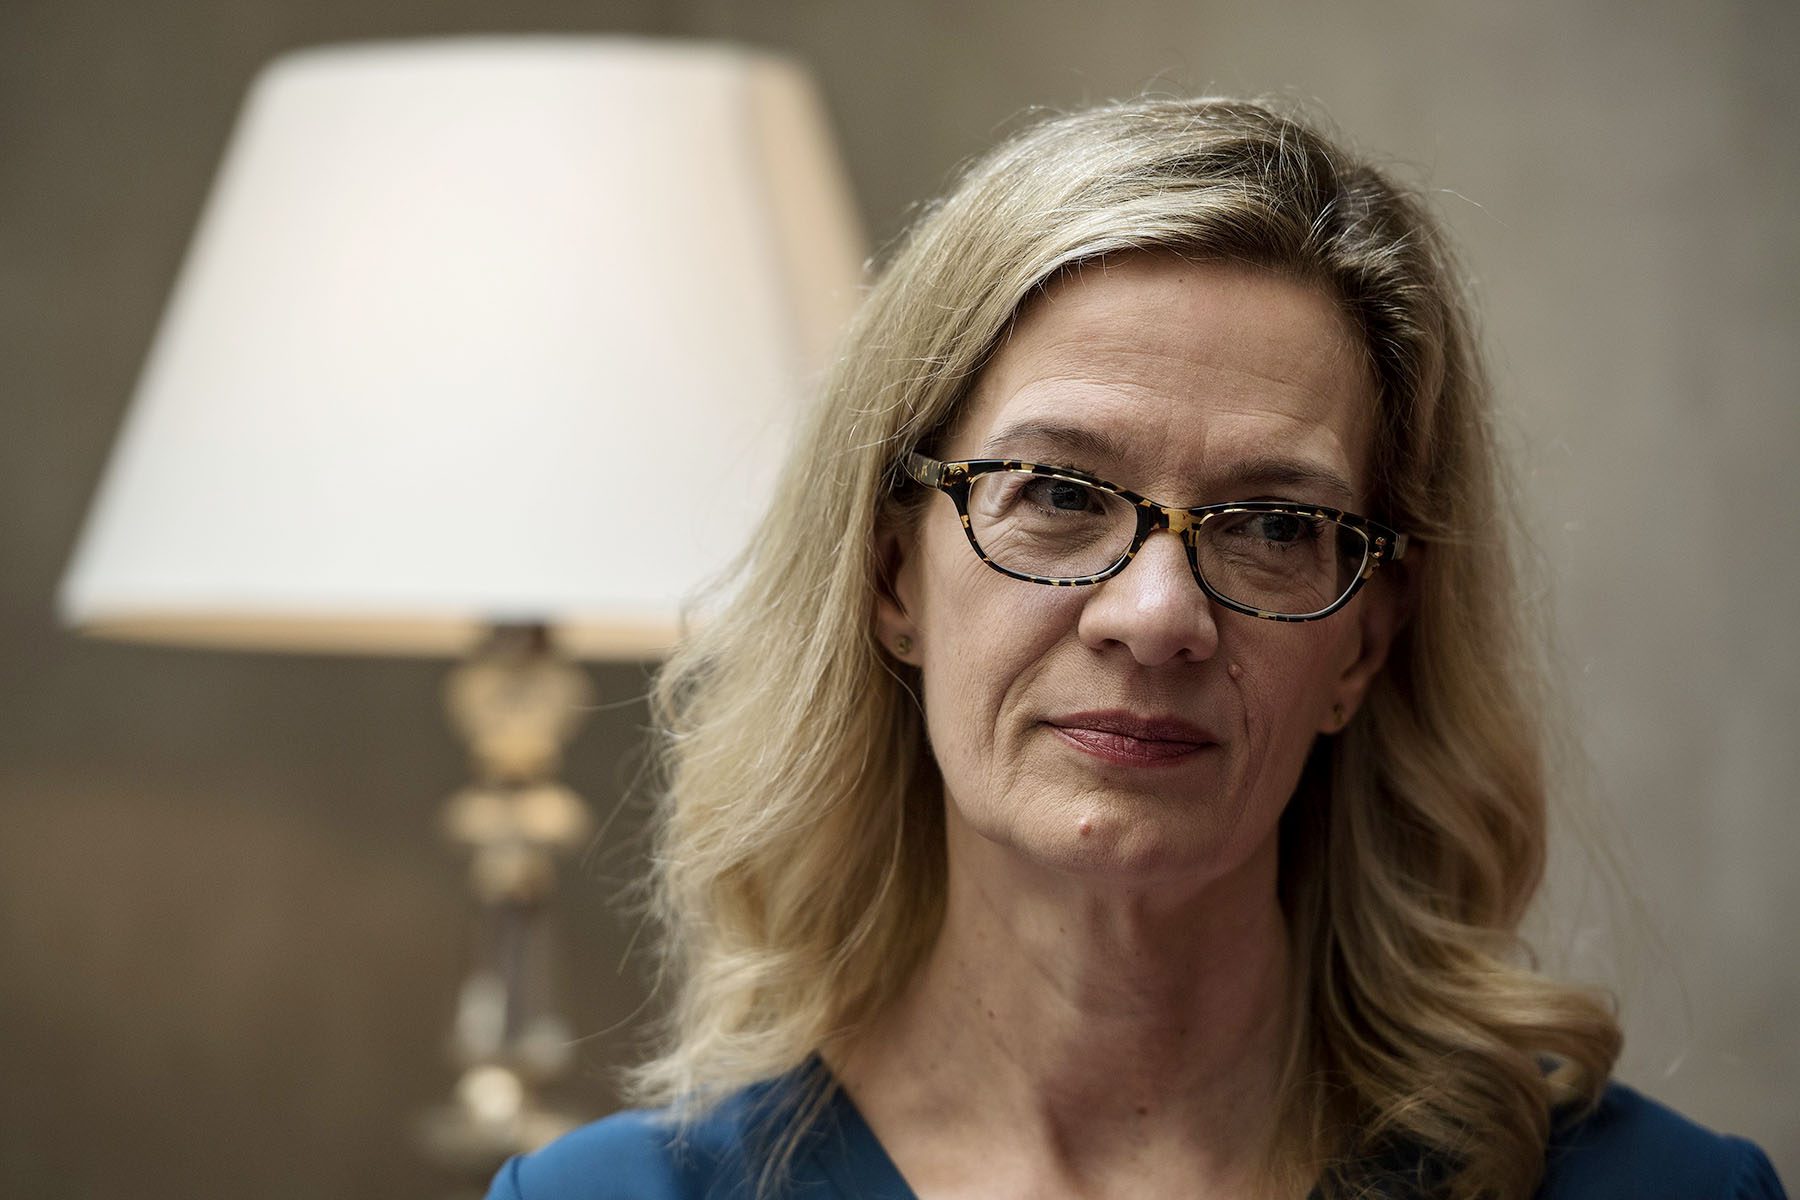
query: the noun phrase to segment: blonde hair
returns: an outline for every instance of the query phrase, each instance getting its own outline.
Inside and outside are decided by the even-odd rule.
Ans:
[[[1373,1164],[1412,1146],[1412,1168],[1452,1197],[1526,1198],[1539,1180],[1553,1109],[1590,1109],[1607,1081],[1622,1035],[1605,998],[1537,975],[1516,928],[1545,868],[1546,790],[1539,635],[1521,596],[1510,551],[1517,534],[1492,432],[1489,398],[1450,253],[1421,200],[1294,117],[1255,101],[1145,99],[1046,120],[999,145],[917,221],[859,311],[720,613],[691,636],[662,671],[655,694],[664,774],[651,884],[671,1004],[660,1054],[633,1073],[637,1097],[697,1112],[727,1093],[849,1044],[915,972],[939,930],[945,884],[942,785],[923,742],[921,713],[873,637],[877,526],[906,518],[922,498],[901,486],[895,463],[946,428],[1023,302],[1060,271],[1104,256],[1146,251],[1252,264],[1327,288],[1362,336],[1380,390],[1371,509],[1425,547],[1409,582],[1416,607],[1364,705],[1342,735],[1320,740],[1283,821],[1280,889],[1294,947],[1292,1039],[1283,1071],[1281,1157],[1329,1197],[1361,1194]]]

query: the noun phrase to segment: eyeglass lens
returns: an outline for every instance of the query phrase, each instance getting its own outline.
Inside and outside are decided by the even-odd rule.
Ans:
[[[1018,573],[1052,579],[1074,579],[1103,572],[1119,561],[1132,546],[1138,523],[1136,506],[1119,495],[1075,481],[1013,471],[995,471],[972,478],[967,507],[975,542],[993,563]],[[1227,512],[1212,516],[1195,531],[1200,573],[1215,592],[1238,604],[1275,614],[1303,616],[1328,608],[1349,591],[1364,568],[1370,544],[1363,532],[1330,519],[1301,513]]]

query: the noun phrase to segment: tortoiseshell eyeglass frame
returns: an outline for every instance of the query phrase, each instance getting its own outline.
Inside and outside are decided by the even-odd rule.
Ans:
[[[1043,585],[1073,587],[1097,584],[1123,571],[1154,531],[1169,530],[1181,536],[1194,580],[1210,599],[1228,609],[1254,617],[1281,622],[1305,622],[1326,618],[1346,605],[1382,564],[1401,560],[1409,537],[1369,518],[1333,508],[1282,501],[1238,501],[1191,507],[1167,506],[1079,470],[1006,459],[940,461],[912,451],[902,460],[905,473],[916,482],[950,495],[970,545],[983,564],[1008,577]],[[1018,572],[995,562],[984,552],[974,534],[967,506],[972,482],[979,475],[1002,471],[1020,472],[1078,483],[1115,494],[1134,505],[1138,524],[1129,547],[1119,559],[1101,572],[1070,578],[1047,577]],[[1214,517],[1240,513],[1275,513],[1330,520],[1363,536],[1367,544],[1363,567],[1343,594],[1328,607],[1306,614],[1283,614],[1255,608],[1221,595],[1204,579],[1199,566],[1197,534],[1201,526]]]

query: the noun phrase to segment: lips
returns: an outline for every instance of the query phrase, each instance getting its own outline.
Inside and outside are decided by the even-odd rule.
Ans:
[[[1189,757],[1209,746],[1217,744],[1217,740],[1208,730],[1184,719],[1170,715],[1138,714],[1123,710],[1104,710],[1075,713],[1051,718],[1046,721],[1058,737],[1080,750],[1109,761],[1128,764],[1172,763]]]

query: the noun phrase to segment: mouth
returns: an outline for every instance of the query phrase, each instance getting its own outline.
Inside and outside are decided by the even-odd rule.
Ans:
[[[1061,741],[1089,755],[1111,763],[1137,766],[1172,765],[1190,760],[1219,742],[1208,730],[1173,715],[1141,715],[1122,710],[1104,710],[1069,714],[1051,718],[1044,722]]]

